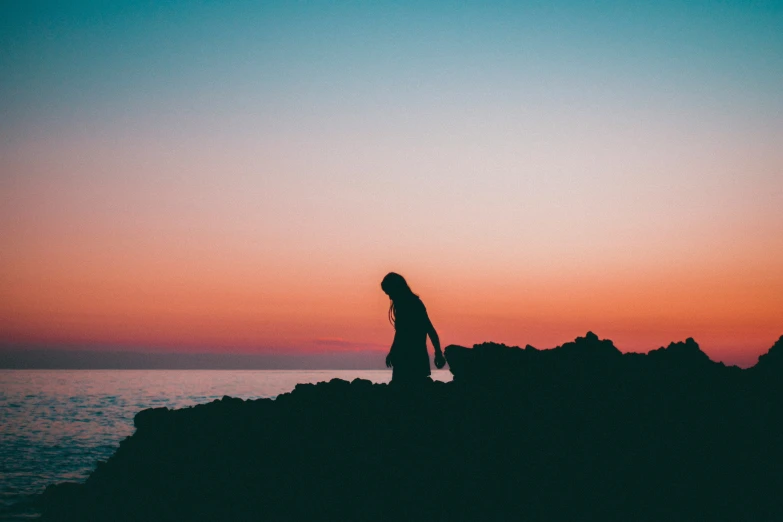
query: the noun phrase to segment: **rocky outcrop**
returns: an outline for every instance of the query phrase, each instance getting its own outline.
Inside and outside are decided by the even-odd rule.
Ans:
[[[757,363],[752,369],[756,373],[769,375],[775,378],[783,377],[783,335],[778,340],[768,352],[760,356]]]
[[[711,362],[692,339],[645,354],[622,354],[609,342],[591,333],[549,351],[487,343],[468,348],[450,345],[445,351],[455,381],[404,388],[360,380],[301,385],[274,400],[245,401],[227,397],[209,404],[180,410],[150,409],[136,415],[136,433],[124,441],[109,462],[101,463],[85,483],[51,486],[42,497],[45,521],[384,520],[782,520],[783,454],[783,387],[772,369],[782,341],[758,364],[766,370],[743,370]]]
[[[621,353],[610,340],[601,340],[591,331],[584,336],[552,349],[540,350],[528,345],[524,349],[493,343],[477,344],[471,349],[454,345],[446,347],[445,353],[455,380],[459,381],[522,384],[530,380],[549,379],[583,379],[592,380],[602,378],[638,378],[640,374],[654,378],[662,377],[670,372],[685,373],[693,376],[711,373],[736,374],[740,369],[711,361],[692,338],[653,350],[646,354],[636,353]]]

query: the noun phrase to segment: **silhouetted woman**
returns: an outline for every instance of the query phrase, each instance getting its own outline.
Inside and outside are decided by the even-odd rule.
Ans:
[[[414,294],[402,276],[392,272],[385,276],[381,284],[382,289],[390,298],[389,319],[395,329],[394,340],[386,360],[386,367],[393,367],[392,382],[399,383],[414,383],[426,380],[431,375],[426,339],[429,334],[435,353],[434,361],[437,368],[441,368],[446,364],[441,350],[439,338],[428,316],[425,306],[419,297]]]

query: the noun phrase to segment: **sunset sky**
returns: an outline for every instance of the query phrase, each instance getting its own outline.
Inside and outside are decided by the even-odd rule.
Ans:
[[[783,334],[783,6],[782,2],[464,2],[165,2],[3,2],[0,8],[0,347],[273,354],[379,351],[379,369],[393,335],[379,281],[389,270],[402,273],[424,301],[444,345],[492,341],[549,348],[592,330],[624,351],[645,351],[692,336],[713,359],[748,367]]]

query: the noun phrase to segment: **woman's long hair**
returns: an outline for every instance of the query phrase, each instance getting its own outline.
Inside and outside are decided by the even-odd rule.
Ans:
[[[406,300],[413,298],[418,299],[418,295],[413,293],[405,279],[400,275],[391,271],[383,279],[381,285],[382,289],[389,295],[391,301],[388,313],[389,322],[396,328],[396,320],[397,304]]]

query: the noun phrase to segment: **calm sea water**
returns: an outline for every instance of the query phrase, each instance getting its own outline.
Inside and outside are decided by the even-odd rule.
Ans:
[[[34,511],[9,513],[10,506],[41,492],[51,483],[84,480],[99,460],[106,460],[118,446],[119,441],[133,433],[133,417],[140,410],[152,407],[179,408],[209,402],[225,395],[246,399],[269,398],[292,390],[297,383],[313,383],[339,378],[347,380],[362,378],[378,383],[389,382],[391,371],[311,371],[281,370],[259,371],[185,370],[0,370],[0,518],[35,517]],[[449,371],[435,371],[432,378],[445,381],[452,380]]]

